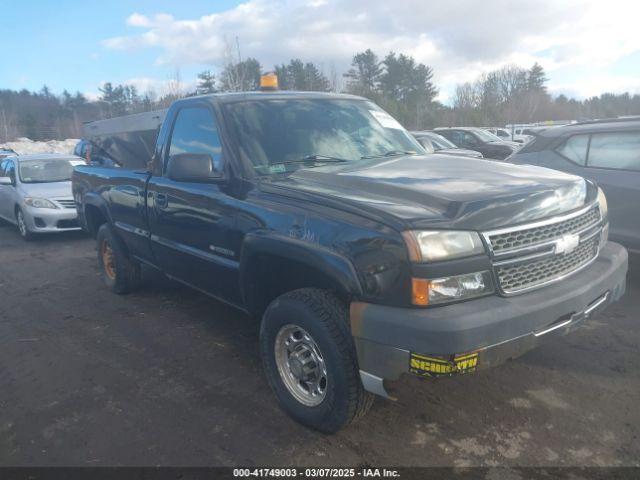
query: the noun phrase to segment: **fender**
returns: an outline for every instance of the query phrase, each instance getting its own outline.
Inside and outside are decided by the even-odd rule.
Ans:
[[[82,206],[82,211],[78,213],[81,215],[81,222],[89,228],[86,218],[85,211],[86,206],[89,205],[98,208],[104,217],[110,225],[113,225],[113,221],[107,202],[103,197],[96,193],[89,190],[83,197]]]
[[[260,231],[247,234],[243,243],[240,258],[240,283],[242,290],[242,295],[246,305],[248,298],[247,286],[249,282],[248,274],[252,264],[252,259],[259,255],[266,255],[276,257],[283,257],[313,269],[332,281],[342,293],[358,297],[362,296],[363,291],[356,271],[351,261],[339,253],[324,246],[285,236],[275,232]]]

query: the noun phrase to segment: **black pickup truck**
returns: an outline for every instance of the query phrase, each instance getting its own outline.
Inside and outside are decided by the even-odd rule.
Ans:
[[[282,407],[299,422],[326,432],[335,431],[367,412],[374,394],[389,396],[390,383],[405,374],[433,377],[459,374],[498,364],[531,349],[543,339],[569,331],[624,294],[627,265],[627,251],[608,240],[606,198],[593,182],[549,169],[425,153],[417,141],[390,116],[368,100],[347,95],[275,91],[201,96],[177,101],[157,118],[157,140],[147,155],[132,126],[106,136],[98,124],[93,140],[101,150],[142,155],[135,168],[76,167],[73,177],[73,190],[82,226],[97,237],[99,263],[106,283],[115,293],[128,293],[140,284],[142,263],[260,319],[260,345],[266,375]]]

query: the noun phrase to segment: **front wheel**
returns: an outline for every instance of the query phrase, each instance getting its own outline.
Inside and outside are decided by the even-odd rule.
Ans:
[[[303,424],[326,433],[334,432],[364,415],[372,405],[373,395],[365,391],[360,380],[356,354],[349,326],[347,308],[342,301],[330,292],[317,289],[302,289],[285,294],[273,301],[264,314],[261,326],[260,338],[262,359],[268,380],[282,408],[293,418]]]
[[[33,233],[29,230],[25,220],[24,214],[20,208],[16,208],[16,222],[19,232],[21,236],[24,240],[29,240],[33,239]]]
[[[141,271],[139,263],[129,259],[120,239],[114,234],[111,228],[108,224],[103,224],[99,229],[97,235],[98,263],[101,270],[103,281],[114,293],[125,294],[134,291],[141,284]]]

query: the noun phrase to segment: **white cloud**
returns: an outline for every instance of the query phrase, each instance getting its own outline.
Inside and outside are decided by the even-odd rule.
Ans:
[[[553,82],[554,76],[562,77],[563,70],[582,67],[605,70],[615,62],[640,50],[640,37],[635,29],[640,14],[640,3],[620,0],[569,0],[561,2],[554,0],[521,1],[495,0],[480,2],[476,0],[443,1],[405,0],[394,2],[358,0],[250,0],[231,9],[190,20],[179,20],[163,12],[149,17],[135,12],[126,21],[130,27],[140,29],[140,33],[107,39],[103,43],[106,48],[124,51],[146,48],[158,49],[157,65],[175,65],[209,64],[219,68],[223,64],[226,44],[239,38],[243,56],[257,57],[266,68],[294,57],[317,62],[328,68],[335,63],[338,72],[347,68],[354,53],[370,48],[382,56],[391,50],[410,54],[434,68],[437,83],[446,93],[458,82],[474,79],[480,73],[511,63],[528,66],[537,60],[546,68]],[[627,81],[608,74],[611,85],[628,85]]]
[[[141,27],[149,27],[152,25],[148,17],[137,13],[134,13],[128,17],[126,22],[128,26]]]
[[[628,92],[631,94],[640,94],[640,82],[637,76],[617,75],[595,72],[594,74],[583,76],[569,83],[558,83],[551,86],[550,91],[553,95],[564,94],[569,97],[580,98],[587,98],[605,93],[613,93]]]

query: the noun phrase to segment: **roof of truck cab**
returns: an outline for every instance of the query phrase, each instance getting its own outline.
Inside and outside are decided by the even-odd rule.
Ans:
[[[187,103],[194,100],[210,99],[214,101],[223,103],[241,101],[272,99],[280,100],[289,99],[337,99],[368,100],[366,98],[348,94],[342,94],[327,92],[315,92],[293,91],[273,90],[275,91],[261,91],[241,92],[219,93],[210,94],[184,98],[176,101],[175,103]]]

